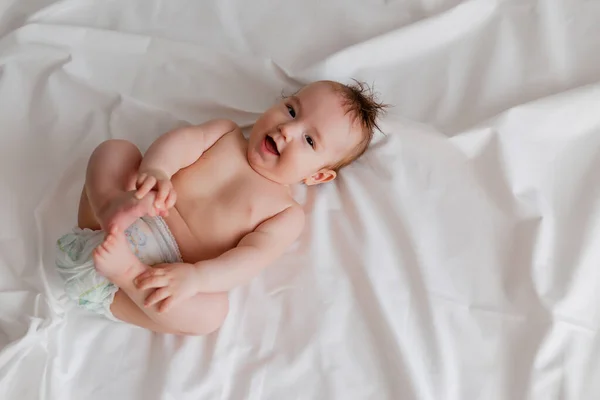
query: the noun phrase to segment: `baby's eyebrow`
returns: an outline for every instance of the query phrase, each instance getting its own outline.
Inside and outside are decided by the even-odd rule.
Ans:
[[[296,103],[296,104],[298,107],[300,112],[302,112],[302,104],[300,100],[296,95],[293,95],[289,97],[292,102]]]

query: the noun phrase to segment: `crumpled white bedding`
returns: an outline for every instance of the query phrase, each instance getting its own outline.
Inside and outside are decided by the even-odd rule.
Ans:
[[[600,396],[600,2],[589,0],[538,0],[284,1],[84,0],[2,0],[0,7],[0,399],[245,399],[592,400]],[[337,182],[296,193],[308,212],[308,225],[301,239],[284,258],[250,285],[231,292],[231,312],[221,331],[205,338],[186,338],[157,334],[111,322],[72,307],[66,300],[52,261],[54,240],[73,226],[87,158],[98,143],[109,138],[128,138],[144,149],[162,133],[178,125],[226,116],[246,127],[284,91],[291,91],[315,79],[347,80],[351,77],[373,83],[383,100],[394,105],[383,124],[386,135],[380,135],[362,160],[344,170]]]

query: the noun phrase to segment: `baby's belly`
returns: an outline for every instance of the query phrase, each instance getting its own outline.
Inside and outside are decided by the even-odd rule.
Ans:
[[[214,258],[229,250],[235,246],[243,236],[243,232],[237,232],[237,229],[228,230],[226,223],[216,226],[212,226],[211,222],[214,218],[191,211],[185,214],[175,207],[169,211],[169,216],[164,219],[178,245],[183,261],[189,263],[195,263],[200,261]]]
[[[184,262],[193,263],[200,261],[204,258],[199,250],[199,244],[197,238],[193,235],[188,226],[176,208],[175,207],[169,210],[169,216],[164,218],[167,225],[179,247]]]

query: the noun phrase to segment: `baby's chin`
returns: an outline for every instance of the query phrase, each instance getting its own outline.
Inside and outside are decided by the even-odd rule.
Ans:
[[[287,186],[292,185],[299,184],[304,182],[304,178],[293,175],[287,174],[283,174],[275,168],[270,168],[260,163],[253,163],[250,156],[248,160],[250,166],[256,173],[260,175],[264,178],[275,183]]]

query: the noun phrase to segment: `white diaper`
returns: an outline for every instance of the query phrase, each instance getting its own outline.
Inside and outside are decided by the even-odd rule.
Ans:
[[[65,280],[65,291],[68,297],[80,307],[103,315],[110,319],[118,321],[109,310],[118,287],[102,276],[96,271],[92,256],[93,250],[105,239],[105,233],[101,230],[94,231],[89,229],[74,228],[72,233],[67,234],[58,239],[57,246],[56,265],[60,274]],[[135,222],[124,232],[132,251],[144,264],[151,265],[163,263],[173,263],[182,261],[178,247],[167,225],[161,217],[142,217]]]

